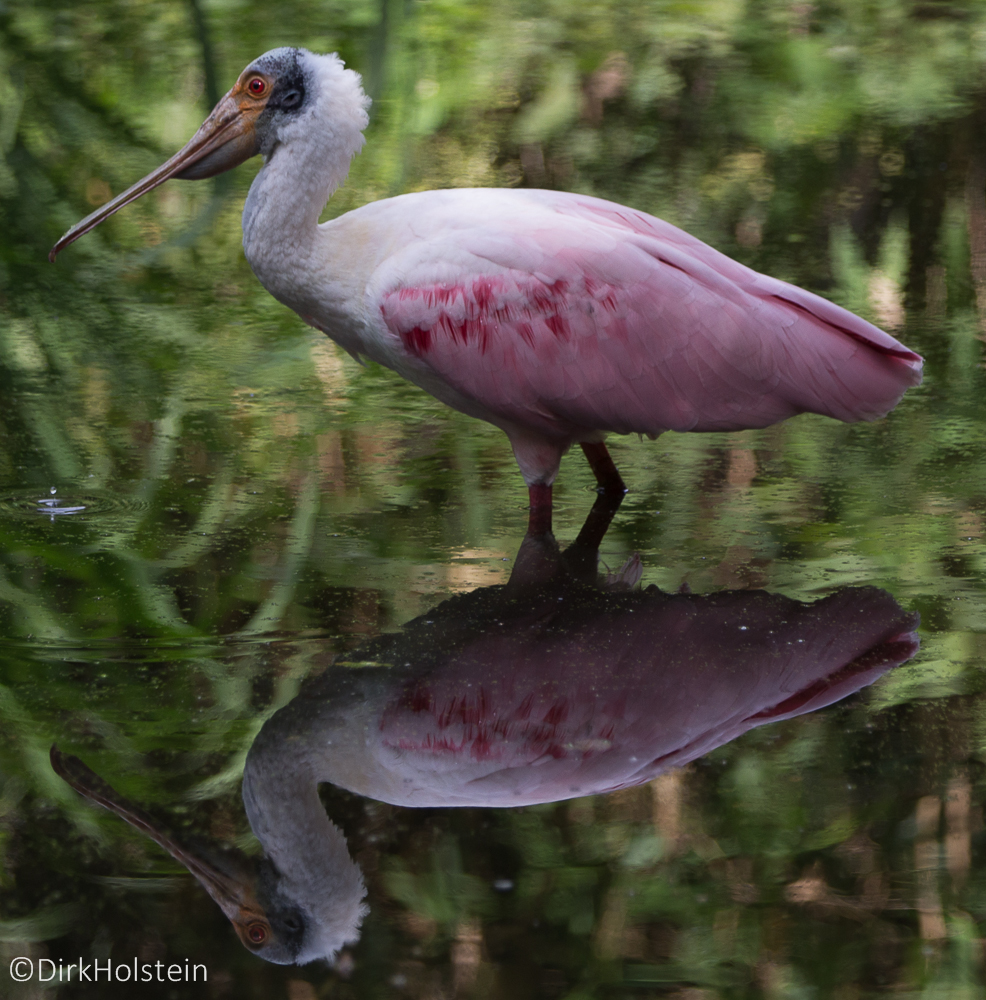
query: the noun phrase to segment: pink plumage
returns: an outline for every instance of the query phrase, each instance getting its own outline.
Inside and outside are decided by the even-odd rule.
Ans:
[[[844,589],[810,605],[761,591],[724,592],[706,595],[668,594],[651,587],[644,590],[596,589],[561,575],[545,585],[524,585],[522,569],[506,587],[484,588],[451,598],[393,634],[374,639],[350,654],[361,666],[353,670],[346,657],[307,684],[296,699],[267,722],[247,758],[248,776],[283,745],[322,747],[319,779],[400,806],[505,806],[547,802],[634,786],[699,757],[755,727],[821,709],[870,684],[918,651],[917,616],[902,610],[888,593],[872,588]],[[515,565],[523,567],[523,548]]]
[[[189,143],[169,161],[72,228],[54,247],[49,258],[117,210],[171,177],[201,178],[226,170],[259,152],[266,157],[243,208],[244,250],[253,269],[268,291],[355,356],[384,364],[456,409],[491,422],[506,431],[531,495],[530,532],[550,531],[551,486],[566,448],[580,443],[603,490],[621,496],[625,487],[602,442],[607,433],[657,435],[665,431],[719,431],[763,427],[807,410],[850,422],[883,417],[921,377],[922,359],[878,328],[818,296],[748,269],[664,221],[629,208],[586,196],[549,191],[473,189],[422,192],[374,202],[320,225],[317,218],[363,144],[368,102],[357,76],[337,58],[286,47],[270,51],[250,64]]]
[[[551,483],[561,454],[575,441],[598,441],[605,432],[657,435],[665,431],[718,431],[763,427],[808,410],[851,422],[882,417],[921,376],[921,358],[871,324],[818,296],[748,269],[664,221],[598,199],[549,191],[488,191],[478,200],[489,213],[481,220],[470,218],[468,192],[445,192],[445,198],[457,202],[459,225],[444,236],[448,246],[430,251],[432,267],[422,260],[377,293],[383,321],[403,349],[464,397],[477,402],[510,435],[529,483]],[[471,262],[477,262],[448,277],[447,260]],[[428,270],[447,275],[443,280],[427,280]],[[527,439],[535,441],[540,451],[528,455]]]

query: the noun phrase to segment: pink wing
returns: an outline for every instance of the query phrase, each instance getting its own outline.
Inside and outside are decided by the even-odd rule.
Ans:
[[[814,411],[849,422],[879,418],[895,406],[906,389],[921,382],[922,359],[875,326],[809,292],[750,270],[660,219],[598,199],[555,192],[489,192],[503,197],[503,218],[490,217],[488,201],[473,225],[467,218],[426,240],[417,239],[407,259],[393,265],[377,299],[384,323],[403,349],[461,393],[504,419],[552,438],[576,438],[586,430],[657,434],[665,430],[727,430],[766,426],[801,412]]]

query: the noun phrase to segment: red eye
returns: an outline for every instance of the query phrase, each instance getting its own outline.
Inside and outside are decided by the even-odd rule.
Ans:
[[[261,96],[266,92],[267,86],[266,82],[262,79],[257,77],[251,79],[247,85],[249,92],[254,96]]]
[[[247,929],[247,935],[252,944],[261,945],[266,941],[268,934],[266,926],[260,923],[252,923]]]

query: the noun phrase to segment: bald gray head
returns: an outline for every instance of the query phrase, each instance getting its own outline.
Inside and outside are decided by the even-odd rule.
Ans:
[[[257,134],[259,151],[264,157],[269,157],[278,143],[278,136],[284,125],[305,115],[311,108],[309,97],[316,83],[312,69],[305,57],[313,54],[299,48],[281,47],[269,51],[256,59],[246,68],[243,75],[248,77],[253,73],[269,87],[269,96],[264,109],[257,118],[255,128]],[[252,83],[247,80],[248,89]]]

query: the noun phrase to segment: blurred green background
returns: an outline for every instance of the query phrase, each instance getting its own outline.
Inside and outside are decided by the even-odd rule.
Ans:
[[[980,0],[482,2],[478,0],[98,0],[3,0],[0,9],[0,940],[3,955],[176,955],[208,960],[214,981],[161,996],[665,997],[981,996],[986,887],[983,834],[986,428],[982,347],[986,321],[986,4]],[[212,838],[250,842],[237,795],[243,755],[259,725],[324,658],[428,609],[445,595],[504,581],[526,524],[526,493],[501,432],[451,412],[384,370],[360,367],[265,294],[242,258],[238,215],[257,162],[210,182],[171,182],[47,263],[47,250],[66,228],[178,149],[250,59],[283,44],[340,52],[374,97],[366,147],[324,217],[400,192],[450,186],[549,186],[607,197],[666,218],[747,264],[826,295],[878,323],[928,359],[926,380],[885,422],[852,428],[809,415],[761,432],[614,441],[611,450],[632,489],[603,547],[610,567],[640,551],[647,583],[704,590],[764,586],[808,601],[844,584],[876,583],[923,617],[920,657],[844,707],[756,732],[686,770],[621,795],[511,812],[408,812],[325,792],[369,875],[373,913],[341,972],[264,967],[240,949],[221,914],[156,848],[79,801],[47,768],[47,747],[56,740],[132,796]],[[556,534],[570,541],[593,499],[589,469],[572,454],[558,479]],[[10,982],[2,962],[0,994],[40,996]],[[490,878],[509,869],[515,890],[498,894]],[[63,984],[58,995],[102,995]]]

